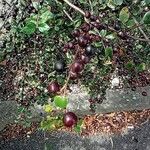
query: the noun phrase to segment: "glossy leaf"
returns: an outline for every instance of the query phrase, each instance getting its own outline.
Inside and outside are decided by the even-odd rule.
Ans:
[[[107,58],[109,58],[107,57],[112,58],[113,54],[113,51],[111,47],[107,47],[106,49],[105,47],[105,57]]]
[[[124,0],[113,0],[114,4],[117,5],[122,5],[123,1]]]
[[[129,63],[128,61],[126,65],[125,65],[127,69],[131,70],[132,68],[133,70],[134,65],[133,61],[129,61]]]
[[[145,0],[143,1],[147,4],[150,4],[150,0]]]
[[[33,34],[36,30],[36,25],[34,23],[30,22],[28,23],[27,23],[25,27],[22,28],[21,32],[25,33],[25,34],[29,35]]]
[[[142,71],[146,70],[146,64],[145,63],[141,63],[137,68],[137,69],[139,72]]]
[[[113,0],[108,0],[107,5],[108,7],[114,10],[115,8],[115,2],[114,4]]]
[[[43,13],[42,14],[40,17],[40,23],[44,23],[48,21],[48,20],[53,18],[54,17],[53,14],[54,13],[52,13],[48,10]]]
[[[67,98],[62,96],[55,96],[54,99],[54,103],[57,107],[64,108],[62,109],[66,108],[66,107],[68,103]]]
[[[150,11],[149,11],[144,15],[143,20],[144,24],[150,24]]]
[[[75,132],[80,133],[82,128],[83,122],[83,120],[79,120],[77,124],[74,128]]]
[[[38,28],[40,32],[45,32],[49,30],[51,28],[45,23],[41,23],[43,24],[39,24]]]
[[[120,10],[119,18],[122,23],[126,23],[128,21],[129,17],[129,9],[127,7],[123,7],[125,8],[122,8],[121,12]]]

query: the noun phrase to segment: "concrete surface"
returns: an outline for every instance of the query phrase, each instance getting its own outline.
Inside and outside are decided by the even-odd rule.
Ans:
[[[128,131],[128,134],[122,135],[107,136],[98,135],[92,136],[88,138],[83,138],[79,136],[68,133],[61,132],[59,133],[48,133],[38,132],[34,134],[29,138],[24,138],[16,139],[6,142],[6,143],[2,141],[0,143],[0,149],[3,150],[150,150],[150,122],[147,122],[140,127],[138,127],[131,131]]]

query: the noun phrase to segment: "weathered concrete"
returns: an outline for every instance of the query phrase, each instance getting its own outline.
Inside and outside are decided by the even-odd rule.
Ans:
[[[17,120],[19,114],[18,111],[18,105],[16,101],[0,101],[0,131],[3,130],[6,125],[11,123],[15,123],[15,120]],[[33,121],[40,121],[42,117],[41,118],[40,113],[39,115],[33,107],[29,109],[31,110],[31,117],[27,119],[32,122]],[[22,123],[21,121],[20,123]]]
[[[104,100],[102,104],[96,104],[96,113],[106,113],[120,111],[127,111],[136,110],[149,109],[150,107],[150,86],[146,86],[148,87],[139,87],[135,90],[137,91],[132,91],[130,88],[126,89],[107,89],[106,92],[106,100]],[[88,106],[88,99],[83,99],[87,97],[87,95],[81,90],[80,92],[76,93],[69,97],[69,107],[66,108],[70,111],[72,111],[79,115],[91,114],[90,108],[85,106]],[[144,90],[147,94],[147,96],[143,96],[142,93]],[[85,109],[82,109],[83,108]]]
[[[2,141],[0,143],[0,149],[3,150],[150,150],[150,122],[148,122],[142,125],[142,126],[128,132],[127,134],[123,135],[104,136],[100,135],[91,136],[87,138],[83,138],[79,136],[70,133],[62,132],[48,133],[38,132],[32,135],[28,138],[21,138],[6,142],[6,143]]]
[[[14,101],[2,101],[4,102],[0,102],[0,132],[6,125],[7,124],[14,122],[15,118],[16,118],[17,110],[17,103]]]
[[[150,88],[148,85],[147,87],[139,88],[136,89],[136,91],[133,91],[129,89],[111,90],[107,89],[106,94],[106,100],[101,104],[96,104],[97,110],[96,108],[96,113],[104,113],[120,111],[126,111],[148,109],[150,108]],[[70,99],[69,104],[68,111],[72,111],[76,113],[77,115],[81,116],[89,114],[91,114],[91,112],[88,103],[89,105],[88,99],[86,99],[88,96],[85,91],[84,93],[80,92],[78,97],[78,94],[70,95]],[[17,114],[17,103],[14,101],[1,101],[0,104],[0,130],[2,130],[5,126],[5,125],[10,123],[14,123],[14,120],[18,117]],[[37,110],[33,107],[29,108],[32,110],[31,116],[31,121],[39,121],[41,118],[39,111]],[[144,96],[141,94],[143,90],[147,92],[147,96]]]

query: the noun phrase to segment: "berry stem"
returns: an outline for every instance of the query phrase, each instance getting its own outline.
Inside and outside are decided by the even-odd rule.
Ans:
[[[66,92],[67,86],[69,82],[70,78],[70,74],[69,74],[65,83],[61,89],[60,92],[61,94],[66,95]]]
[[[150,41],[148,37],[144,39],[130,35],[127,35],[128,37],[134,39],[135,40],[144,41],[149,43]],[[117,31],[113,28],[109,26],[108,25],[108,29],[111,31],[118,33],[118,31]],[[138,26],[138,28],[139,28],[139,27]]]
[[[85,15],[85,12],[81,9],[73,4],[69,1],[67,0],[62,0],[65,2],[71,7],[82,14],[83,15]]]

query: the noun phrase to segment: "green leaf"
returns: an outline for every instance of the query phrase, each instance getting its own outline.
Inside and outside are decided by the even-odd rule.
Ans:
[[[143,20],[144,24],[150,24],[150,11],[149,11],[144,15]]]
[[[113,50],[112,47],[109,47],[105,48],[105,57],[107,58],[109,58],[107,57],[112,58],[113,54]]]
[[[40,21],[38,22],[43,23],[44,23],[53,18],[54,17],[53,13],[52,13],[48,10],[43,13],[42,14],[40,17]]]
[[[54,104],[58,107],[62,108],[62,109],[66,108],[66,107],[68,103],[67,98],[62,96],[55,96],[54,99]]]
[[[110,34],[106,36],[107,39],[111,39],[111,40],[115,39],[115,35],[114,34]]]
[[[150,4],[150,0],[145,0],[143,1],[147,4]]]
[[[126,65],[125,63],[125,67],[130,70],[133,69],[134,65],[133,61],[129,61],[129,63],[128,61]]]
[[[129,28],[135,25],[135,23],[133,19],[131,19],[129,20],[128,21],[126,24],[128,28],[129,26]]]
[[[36,30],[36,25],[32,22],[30,22],[26,24],[25,27],[22,28],[21,32],[25,33],[25,34],[29,35],[33,34]]]
[[[103,37],[105,37],[107,33],[107,31],[105,30],[101,30],[99,34]]]
[[[107,5],[108,7],[114,10],[115,8],[115,2],[114,4],[113,0],[108,0]]]
[[[139,72],[142,71],[146,70],[146,64],[145,63],[141,63],[137,68],[137,69]]]
[[[126,23],[128,21],[129,17],[129,9],[127,7],[123,7],[121,11],[120,10],[119,18],[122,23]]]
[[[75,20],[74,23],[75,28],[78,28],[81,24],[81,22],[82,24],[81,19],[77,19],[79,20]]]
[[[38,28],[41,33],[42,31],[42,33],[47,31],[51,28],[45,23],[41,23],[43,24],[39,24]]]
[[[38,1],[32,1],[33,8],[34,7],[37,11],[40,7],[40,5]]]
[[[117,5],[122,5],[123,1],[124,0],[113,0],[114,4]]]
[[[42,130],[55,130],[55,129],[60,127],[63,126],[62,118],[58,117],[52,117],[48,116],[46,120],[42,120],[40,126]]]
[[[82,128],[83,120],[81,120],[83,119],[79,120],[77,124],[74,128],[75,132],[76,132],[80,133]]]
[[[93,46],[97,48],[102,46],[101,42],[96,42],[92,45],[95,45]]]

